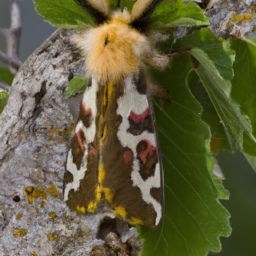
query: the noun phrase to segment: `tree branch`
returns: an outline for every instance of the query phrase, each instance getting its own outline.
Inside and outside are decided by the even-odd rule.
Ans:
[[[11,22],[10,27],[9,29],[5,29],[1,28],[0,32],[6,39],[7,51],[6,49],[7,54],[5,57],[5,54],[1,52],[0,60],[1,60],[7,64],[8,64],[12,72],[16,73],[18,70],[21,64],[18,57],[20,37],[21,35],[21,19],[20,10],[18,2],[20,0],[9,0],[10,2],[10,12]]]
[[[13,68],[17,71],[18,71],[22,63],[19,60],[15,59],[12,58],[7,55],[1,51],[0,52],[0,60],[5,63],[9,65],[9,66]]]
[[[5,83],[1,81],[0,82],[0,89],[2,89],[8,92],[9,92],[11,87]]]
[[[11,20],[10,33],[7,37],[7,55],[10,56],[10,57],[18,60],[18,53],[19,49],[18,49],[21,33],[21,19],[20,10],[18,2],[20,0],[10,0],[10,4]]]

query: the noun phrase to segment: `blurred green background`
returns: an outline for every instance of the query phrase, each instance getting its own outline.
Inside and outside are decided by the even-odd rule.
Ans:
[[[230,201],[222,201],[222,204],[228,209],[231,214],[231,224],[233,231],[229,238],[221,238],[223,249],[220,253],[216,254],[211,253],[208,255],[225,256],[256,256],[256,174],[250,166],[243,155],[238,152],[232,155],[227,152],[221,152],[217,158],[220,166],[226,178],[224,185],[230,192]],[[55,29],[48,24],[43,22],[43,18],[36,14],[34,7],[34,4],[32,0],[21,0],[20,3],[22,23],[22,35],[20,45],[20,53],[19,55],[22,62],[24,62],[28,56],[48,38]],[[9,0],[0,0],[0,28],[8,28],[10,23]],[[6,43],[4,38],[0,34],[0,50],[5,52]],[[0,61],[0,66],[4,65]]]

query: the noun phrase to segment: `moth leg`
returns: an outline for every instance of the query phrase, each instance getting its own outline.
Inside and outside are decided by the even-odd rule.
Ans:
[[[175,56],[189,52],[192,48],[191,46],[186,46],[179,49],[174,50],[173,52],[160,54],[155,54],[145,59],[145,64],[146,64],[154,68],[161,70],[166,70],[170,65],[173,57],[175,57]]]
[[[171,102],[171,99],[169,91],[163,86],[160,85],[148,84],[148,93],[152,96],[159,98],[166,101]]]

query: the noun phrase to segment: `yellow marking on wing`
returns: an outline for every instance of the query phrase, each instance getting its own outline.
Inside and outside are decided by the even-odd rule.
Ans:
[[[106,85],[104,89],[103,102],[103,106],[106,107],[108,100],[108,95],[106,95],[106,90],[107,92],[108,88]]]
[[[96,188],[96,199],[98,202],[101,198],[101,196],[102,190],[101,185],[98,184]]]
[[[134,225],[144,225],[144,222],[138,218],[132,217],[129,219],[127,219],[127,215],[128,217],[129,215],[126,211],[124,207],[118,206],[119,207],[115,207],[115,209],[116,213],[122,217],[122,218],[126,219],[129,223],[129,224]]]
[[[110,99],[114,89],[113,83],[114,82],[110,80],[106,86],[105,85],[105,89],[103,99],[103,104],[105,108],[108,103]],[[113,40],[109,35],[108,36],[108,40]]]
[[[105,123],[102,133],[103,133],[101,137],[101,142],[106,138],[108,129],[107,130],[107,126]]]
[[[104,191],[106,200],[110,202],[111,203],[112,203],[114,195],[111,191],[110,188],[104,187],[103,189]]]
[[[144,225],[144,222],[141,220],[137,218],[133,217],[132,217],[130,221],[129,219],[129,224],[134,225]]]
[[[78,212],[84,214],[86,213],[85,207],[80,207],[78,204],[76,209],[77,211]]]
[[[115,206],[115,210],[117,214],[124,218],[127,216],[127,212],[126,212],[125,208],[124,208],[120,206],[116,207]]]
[[[91,201],[88,206],[87,211],[90,213],[94,213],[97,206],[96,202]]]
[[[106,170],[104,169],[104,165],[101,163],[99,166],[99,183],[103,183],[102,182],[104,179],[106,175]]]
[[[108,86],[108,98],[109,100],[114,90],[113,81],[109,81]]]

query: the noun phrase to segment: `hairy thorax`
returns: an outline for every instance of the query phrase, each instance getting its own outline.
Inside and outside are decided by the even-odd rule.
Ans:
[[[132,28],[128,25],[130,21],[130,15],[126,10],[122,13],[119,11],[113,15],[110,21],[99,26],[99,27],[80,32],[79,34],[74,34],[71,39],[73,43],[79,47],[85,58],[85,68],[88,76],[92,76],[99,82],[105,84],[107,81],[118,82],[128,76],[133,76],[139,73],[145,58],[149,57],[151,50],[150,44],[146,36],[142,35],[136,30]]]

